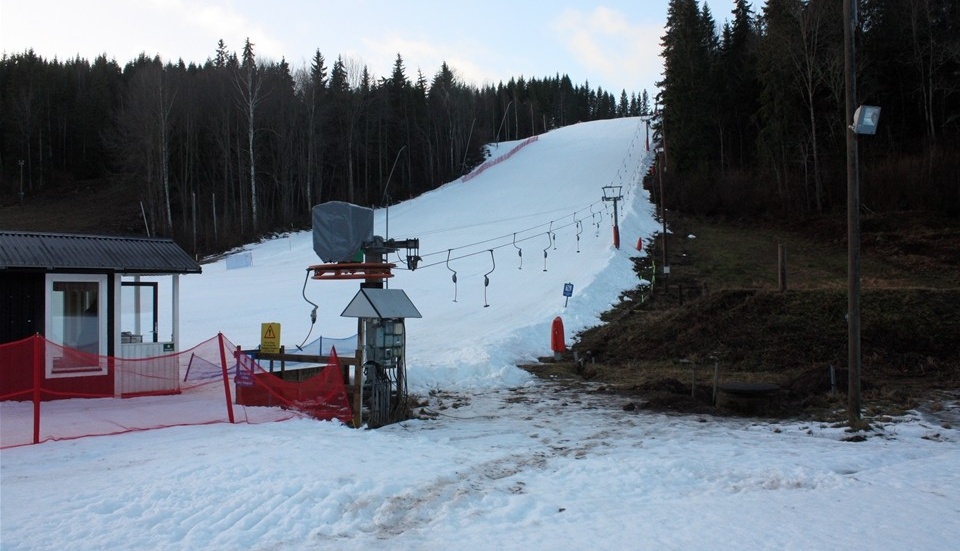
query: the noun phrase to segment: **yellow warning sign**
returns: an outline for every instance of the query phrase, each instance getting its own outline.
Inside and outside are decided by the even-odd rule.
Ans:
[[[279,323],[273,322],[261,323],[261,338],[260,351],[264,353],[276,354],[280,352],[280,341],[281,327]]]

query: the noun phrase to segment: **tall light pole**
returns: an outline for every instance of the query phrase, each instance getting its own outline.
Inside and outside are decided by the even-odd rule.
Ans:
[[[845,55],[845,93],[846,97],[845,114],[847,161],[848,253],[848,419],[851,429],[859,429],[861,422],[861,320],[860,241],[861,237],[859,212],[860,206],[858,144],[858,134],[874,134],[879,120],[880,107],[863,105],[857,108],[855,45],[855,34],[857,26],[857,0],[844,0],[843,8]]]
[[[860,340],[860,242],[859,209],[860,203],[859,186],[857,134],[849,126],[846,131],[847,168],[848,256],[848,418],[851,428],[856,428],[861,420],[860,363],[861,359]],[[844,0],[843,13],[844,20],[845,66],[845,121],[852,121],[856,100],[855,46],[854,42],[856,23],[856,0]]]
[[[663,164],[666,160],[665,152],[662,146],[657,148],[657,162],[659,186],[660,198],[660,213],[662,225],[662,240],[661,238],[662,249],[663,275],[666,276],[670,274],[670,268],[668,263],[667,244],[667,232],[666,217],[665,200],[663,182]],[[659,156],[663,152],[663,157]]]

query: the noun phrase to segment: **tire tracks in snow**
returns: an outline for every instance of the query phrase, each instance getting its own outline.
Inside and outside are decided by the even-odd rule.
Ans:
[[[584,432],[581,426],[569,431],[569,415],[560,415],[559,410],[574,409],[581,413],[586,406],[572,393],[551,390],[548,385],[497,392],[497,418],[515,418],[517,431],[511,438],[483,428],[482,423],[472,423],[464,429],[464,440],[489,439],[491,458],[474,463],[466,463],[463,469],[451,474],[443,474],[424,484],[409,488],[402,493],[389,498],[378,506],[373,518],[376,531],[384,537],[393,537],[410,530],[428,529],[431,521],[447,515],[469,518],[473,515],[497,514],[497,510],[510,509],[510,499],[527,493],[525,474],[539,476],[550,471],[553,459],[573,457],[577,459],[602,452],[612,434],[609,427],[597,425]],[[464,408],[456,410],[464,416],[448,416],[444,419],[430,422],[456,423],[458,419],[475,419]],[[458,397],[458,403],[481,401]]]

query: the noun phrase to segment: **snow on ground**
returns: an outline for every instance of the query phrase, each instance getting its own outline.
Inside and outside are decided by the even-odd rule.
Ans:
[[[465,549],[954,549],[960,538],[960,451],[956,430],[915,414],[882,425],[864,442],[846,442],[843,429],[819,424],[626,412],[607,397],[561,391],[533,379],[514,364],[549,354],[549,323],[561,315],[568,336],[599,321],[597,316],[637,282],[630,260],[637,237],[648,238],[657,228],[648,199],[637,183],[649,164],[643,121],[625,119],[581,124],[551,132],[467,183],[458,181],[389,209],[389,237],[420,237],[423,263],[416,271],[401,271],[389,286],[405,290],[424,317],[407,321],[410,390],[428,398],[434,420],[414,420],[370,431],[299,418],[273,423],[179,427],[10,448],[0,452],[0,550],[170,549],[269,550],[389,548],[400,550]],[[228,271],[222,261],[204,266],[203,275],[183,277],[182,298],[186,347],[222,333],[245,348],[258,344],[260,322],[279,321],[288,347],[321,335],[340,337],[355,333],[355,320],[338,317],[356,290],[356,282],[304,282],[306,266],[318,263],[308,233],[297,233],[248,247],[254,258],[252,267]],[[612,204],[599,200],[604,185],[624,185],[619,209],[622,249],[610,247]],[[56,404],[74,419],[84,419],[85,400]],[[159,398],[123,400],[126,407],[154,409]],[[303,292],[321,307],[313,332]],[[386,210],[377,211],[377,234],[386,234]],[[562,287],[573,282],[575,291],[565,308]],[[175,409],[205,408],[168,397]],[[515,144],[503,143],[492,155],[504,154]]]

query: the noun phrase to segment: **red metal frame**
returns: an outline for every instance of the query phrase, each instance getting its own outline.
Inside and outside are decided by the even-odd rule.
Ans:
[[[394,277],[391,271],[397,264],[389,263],[334,263],[309,266],[307,269],[314,272],[312,279],[319,280],[338,280],[361,279],[386,279]]]

